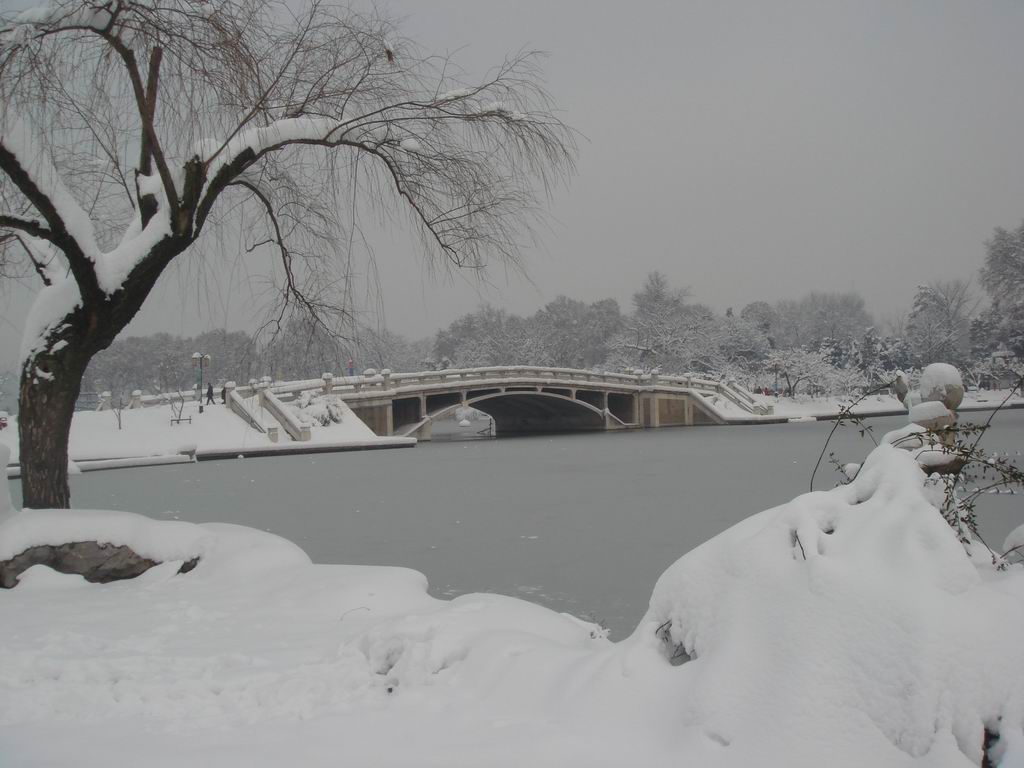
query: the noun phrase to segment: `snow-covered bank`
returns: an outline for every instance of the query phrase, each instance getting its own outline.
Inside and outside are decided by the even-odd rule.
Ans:
[[[757,402],[775,407],[773,416],[784,419],[809,417],[816,418],[825,418],[834,417],[844,408],[848,407],[854,398],[848,397],[813,397],[801,395],[796,398],[754,395]],[[882,415],[905,413],[907,409],[896,396],[879,394],[867,397],[853,408],[854,413],[861,416]],[[1009,390],[969,391],[957,411],[990,410],[999,406],[1007,396]],[[1018,393],[1012,396],[1004,407],[1024,407],[1024,397]]]
[[[278,442],[272,442],[267,435],[256,430],[221,404],[207,405],[200,415],[197,402],[185,402],[179,418],[169,404],[132,410],[124,409],[119,414],[114,411],[76,412],[72,422],[68,456],[84,470],[117,466],[133,466],[162,463],[154,457],[195,456],[199,458],[301,452],[306,448],[319,451],[408,446],[414,444],[415,439],[378,437],[346,407],[345,419],[329,426],[313,426],[310,442],[296,443],[283,434]],[[11,452],[11,464],[18,462],[18,434],[16,418],[8,428],[0,432],[0,443],[7,445]]]
[[[96,537],[136,546],[165,563],[135,580],[97,586],[35,566],[14,590],[1,591],[0,752],[13,766],[106,765],[112,760],[160,765],[612,766],[649,764],[706,765],[977,766],[985,728],[1003,734],[995,753],[1008,766],[1024,761],[1024,572],[1018,564],[998,572],[987,557],[971,560],[935,508],[923,475],[907,453],[883,444],[848,487],[806,495],[748,519],[680,559],[656,584],[648,614],[628,640],[610,644],[597,627],[513,598],[471,594],[447,602],[426,596],[424,577],[406,569],[313,565],[297,547],[279,538],[235,526],[159,522],[120,514],[25,513],[0,526],[0,552],[52,538]],[[200,564],[189,574],[176,574],[178,563],[198,554]]]

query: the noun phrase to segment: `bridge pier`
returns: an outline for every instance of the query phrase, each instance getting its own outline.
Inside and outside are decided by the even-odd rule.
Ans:
[[[640,396],[642,417],[639,421],[641,426],[645,428],[656,428],[660,426],[659,411],[659,405],[657,395],[653,393],[645,393]]]
[[[391,400],[385,402],[367,403],[350,403],[349,407],[358,418],[362,421],[378,436],[389,436],[393,434],[395,425],[394,416],[394,408]]]

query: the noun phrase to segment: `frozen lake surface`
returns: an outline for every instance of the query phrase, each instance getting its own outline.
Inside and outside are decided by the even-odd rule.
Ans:
[[[616,639],[629,633],[644,613],[656,579],[675,559],[748,515],[781,503],[807,490],[811,471],[832,423],[814,422],[778,425],[688,428],[426,443],[414,449],[262,458],[82,474],[71,479],[74,506],[131,510],[159,518],[240,523],[277,533],[300,544],[316,562],[407,566],[425,572],[436,596],[487,590],[522,597],[606,624]],[[994,547],[1022,520],[1020,496],[986,497],[978,507],[985,536]],[[990,452],[1024,450],[1024,410],[999,413],[983,444]],[[843,427],[830,446],[842,461],[860,461],[873,445],[852,427]],[[907,422],[905,416],[870,420],[878,436]],[[825,462],[817,475],[816,489],[826,489],[838,482],[834,470]],[[968,414],[964,420],[984,420],[988,414]]]

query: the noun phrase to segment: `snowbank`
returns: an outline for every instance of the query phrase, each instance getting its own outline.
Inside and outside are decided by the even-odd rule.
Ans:
[[[760,404],[773,405],[775,417],[790,419],[804,417],[834,417],[844,408],[848,407],[856,396],[842,397],[837,396],[821,397],[811,397],[799,394],[796,398],[767,396],[754,394],[754,401]],[[871,395],[859,403],[852,409],[855,414],[862,416],[905,413],[908,409],[898,398],[887,394]],[[960,413],[972,410],[987,410],[996,408],[1010,392],[1006,390],[985,390],[968,392],[957,409]],[[1024,397],[1015,393],[1005,405],[1012,408],[1024,406]]]
[[[986,727],[1002,737],[992,754],[1008,766],[1024,761],[1024,568],[997,571],[985,558],[971,560],[932,504],[923,475],[907,452],[884,444],[869,457],[850,485],[811,494],[750,518],[681,558],[657,582],[646,617],[629,639],[614,645],[597,626],[520,600],[496,595],[465,595],[448,602],[427,596],[424,576],[406,569],[312,565],[296,547],[276,537],[236,526],[165,524],[113,513],[32,513],[17,516],[0,528],[4,549],[63,533],[105,535],[168,557],[203,552],[201,564],[187,575],[159,565],[135,580],[97,586],[35,567],[14,590],[0,592],[0,659],[0,754],[14,766],[108,766],[111,760],[155,766],[198,764],[337,766],[616,766],[633,765],[796,766],[978,766]]]
[[[69,443],[69,457],[86,469],[115,466],[109,462],[125,459],[221,454],[229,456],[284,453],[313,446],[336,449],[411,445],[415,440],[378,437],[343,403],[333,405],[340,420],[337,424],[328,419],[329,426],[321,426],[318,421],[311,431],[311,442],[291,442],[281,429],[281,440],[275,443],[264,433],[253,428],[222,404],[206,405],[202,414],[198,412],[199,402],[189,401],[184,404],[181,416],[185,421],[171,422],[177,415],[169,404],[133,410],[121,410],[119,429],[118,415],[113,411],[90,412],[84,411],[74,413]],[[10,462],[18,462],[18,434],[16,420],[9,429],[0,432],[0,443],[11,450]],[[260,412],[257,404],[256,411],[266,423],[274,423],[272,418]],[[254,398],[246,404],[253,405],[259,398]],[[161,463],[147,460],[146,464]]]
[[[1024,626],[1024,572],[1018,567],[999,573],[986,562],[974,565],[923,489],[925,477],[909,453],[884,444],[872,453],[851,484],[826,492],[809,494],[750,518],[691,552],[667,570],[656,585],[648,613],[633,641],[661,630],[668,655],[686,661],[678,671],[678,718],[725,744],[721,764],[856,765],[898,765],[910,757],[931,765],[980,765],[984,729],[1001,730],[1017,762],[1024,759],[1024,649],[1018,641]]]

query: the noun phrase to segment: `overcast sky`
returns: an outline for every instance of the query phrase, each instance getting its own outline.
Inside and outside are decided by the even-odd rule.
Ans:
[[[625,308],[646,272],[657,269],[719,311],[760,299],[794,298],[811,290],[859,290],[878,319],[908,308],[916,284],[938,279],[974,278],[994,226],[1014,227],[1024,218],[1024,34],[1024,2],[997,2],[641,2],[398,2],[380,3],[405,20],[403,30],[430,52],[452,52],[469,73],[481,74],[505,54],[523,47],[547,50],[546,79],[565,121],[581,133],[579,173],[551,204],[552,224],[539,250],[526,254],[529,281],[494,270],[491,289],[463,279],[439,280],[421,270],[414,241],[398,231],[373,235],[387,327],[410,336],[426,336],[485,300],[527,314],[561,293],[587,301],[612,296]],[[210,327],[245,327],[250,321],[244,291],[194,289],[181,271],[165,277],[152,301],[126,333],[165,331],[190,335]],[[4,297],[0,320],[0,368],[14,366],[29,291],[17,288]]]

